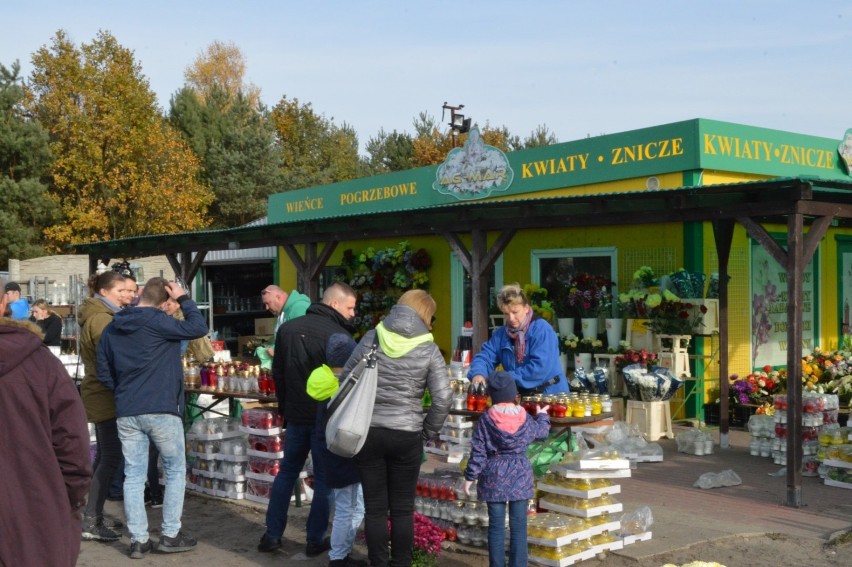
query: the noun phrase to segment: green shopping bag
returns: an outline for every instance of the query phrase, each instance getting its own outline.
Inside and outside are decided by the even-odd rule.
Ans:
[[[528,448],[527,455],[533,468],[534,475],[538,478],[544,475],[547,471],[551,464],[560,462],[562,460],[564,453],[578,450],[576,439],[570,431],[564,431],[559,433],[550,435],[545,440],[533,442]]]

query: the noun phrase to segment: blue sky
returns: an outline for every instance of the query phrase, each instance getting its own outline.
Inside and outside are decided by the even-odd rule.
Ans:
[[[184,69],[214,40],[236,43],[247,59],[246,80],[260,87],[264,102],[273,106],[283,95],[311,103],[317,113],[354,126],[362,145],[380,129],[412,132],[412,120],[423,110],[440,119],[443,103],[460,104],[476,124],[506,125],[513,134],[525,136],[543,123],[563,141],[701,117],[839,139],[852,124],[850,56],[852,49],[852,2],[837,0],[806,2],[779,0],[693,2],[683,1],[426,1],[292,1],[148,0],[144,2],[47,0],[9,3],[0,10],[5,23],[0,39],[0,63],[8,66],[17,58],[28,75],[32,52],[49,43],[57,29],[65,29],[77,45],[91,42],[99,29],[109,30],[123,46],[132,49],[162,108],[183,84]]]

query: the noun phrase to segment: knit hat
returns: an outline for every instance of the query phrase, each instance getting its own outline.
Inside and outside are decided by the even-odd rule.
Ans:
[[[21,288],[20,287],[17,283],[13,282],[9,282],[5,284],[5,287],[4,292],[13,291],[21,292]]]
[[[329,366],[324,364],[317,368],[311,373],[307,382],[306,392],[312,398],[319,401],[323,401],[329,399],[336,393],[339,388],[339,381]]]
[[[487,380],[487,388],[493,404],[509,402],[514,402],[517,395],[517,389],[514,378],[510,373],[503,371],[497,371]]]

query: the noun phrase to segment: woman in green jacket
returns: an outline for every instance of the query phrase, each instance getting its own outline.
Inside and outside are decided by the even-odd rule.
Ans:
[[[86,299],[80,307],[78,318],[81,327],[79,345],[85,373],[81,388],[81,393],[88,420],[96,425],[97,454],[94,464],[94,471],[83,519],[82,536],[83,540],[116,541],[121,536],[113,530],[121,527],[120,523],[105,524],[103,513],[104,504],[114,475],[122,460],[122,451],[117,429],[115,405],[113,392],[101,384],[97,378],[97,348],[102,331],[112,320],[114,315],[121,307],[126,285],[124,276],[117,272],[109,271],[89,277],[88,285],[92,296]]]

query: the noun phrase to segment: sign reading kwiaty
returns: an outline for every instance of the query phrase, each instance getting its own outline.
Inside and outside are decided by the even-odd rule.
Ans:
[[[849,180],[847,169],[852,163],[852,129],[838,148],[837,140],[701,119],[676,123],[505,153],[485,143],[478,129],[472,129],[464,147],[452,149],[442,164],[321,186],[270,195],[268,219],[273,223],[421,209],[454,203],[496,198],[517,197],[547,192],[549,197],[609,192],[627,193],[646,190],[645,178],[676,172],[711,170],[776,177],[809,175],[827,179]],[[637,180],[615,188],[604,184],[622,180]]]
[[[506,191],[512,183],[514,176],[513,171],[505,154],[497,148],[485,144],[477,127],[471,130],[468,138],[462,148],[455,148],[449,152],[446,160],[437,168],[435,180],[432,185],[433,189],[439,193],[452,196],[460,200],[480,199],[489,196],[493,193]]]

